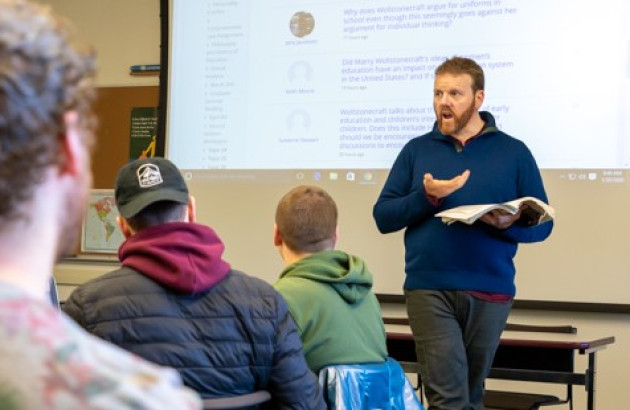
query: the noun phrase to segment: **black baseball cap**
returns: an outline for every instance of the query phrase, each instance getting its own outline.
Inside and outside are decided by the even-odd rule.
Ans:
[[[121,168],[118,173],[115,185],[115,199],[119,214],[125,218],[133,217],[149,205],[159,201],[171,201],[187,205],[189,201],[189,192],[186,184],[178,168],[169,160],[159,157],[152,157],[135,160]]]

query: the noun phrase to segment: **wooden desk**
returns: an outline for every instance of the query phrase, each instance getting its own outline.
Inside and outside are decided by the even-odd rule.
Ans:
[[[584,385],[587,396],[587,409],[594,409],[596,365],[596,353],[614,342],[615,337],[595,337],[586,333],[564,334],[533,332],[505,331],[502,335],[499,347],[496,354],[489,377],[498,379],[554,383],[570,385]],[[386,325],[387,337],[387,345],[390,356],[401,362],[406,371],[417,373],[415,346],[409,327],[405,325]],[[574,364],[574,358],[576,352],[582,355],[588,355],[588,363],[583,371],[576,371]]]

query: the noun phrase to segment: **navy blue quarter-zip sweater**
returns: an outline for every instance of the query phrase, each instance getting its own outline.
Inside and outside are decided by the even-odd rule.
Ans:
[[[405,228],[405,252],[406,274],[404,289],[461,290],[515,295],[514,279],[515,271],[513,260],[519,242],[526,243],[541,241],[548,237],[552,231],[553,221],[530,227],[517,223],[505,230],[499,230],[479,221],[471,226],[459,223],[447,225],[434,215],[443,210],[462,205],[506,202],[523,196],[532,196],[548,202],[539,170],[533,156],[524,143],[498,130],[490,112],[480,112],[486,125],[481,134],[462,147],[456,145],[450,137],[440,133],[436,125],[430,133],[410,140],[403,148],[394,163],[384,187],[373,209],[373,215],[379,230],[384,234]],[[467,169],[471,171],[470,177],[463,187],[445,198],[436,206],[429,201],[423,187],[423,175],[430,172],[435,179],[451,179]]]

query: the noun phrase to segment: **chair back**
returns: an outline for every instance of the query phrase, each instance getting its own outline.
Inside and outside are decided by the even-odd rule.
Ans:
[[[60,303],[58,293],[57,285],[56,281],[54,277],[51,277],[50,281],[49,282],[49,290],[48,292],[50,301],[52,305],[58,309],[60,309]]]
[[[220,409],[232,409],[247,408],[270,401],[271,397],[269,392],[262,390],[251,393],[242,395],[226,397],[210,398],[203,400],[203,410]]]
[[[412,386],[398,362],[391,358],[382,363],[374,363],[343,365],[333,365],[325,367],[319,372],[319,381],[323,391],[324,399],[330,410],[373,409],[406,410],[413,409],[424,410]]]

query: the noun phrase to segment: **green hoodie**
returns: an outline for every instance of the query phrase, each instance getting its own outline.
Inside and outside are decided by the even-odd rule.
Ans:
[[[288,304],[290,312],[301,334],[304,354],[311,370],[318,373],[321,368],[328,365],[383,362],[387,356],[386,337],[379,304],[372,290],[372,275],[362,260],[356,257],[340,251],[323,251],[304,258],[285,268],[274,286],[282,295]]]

